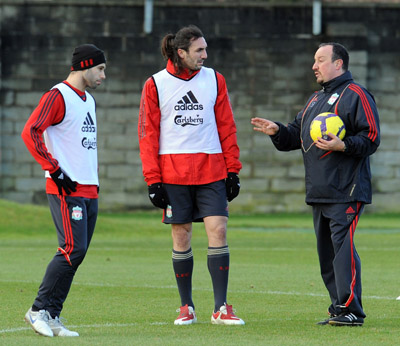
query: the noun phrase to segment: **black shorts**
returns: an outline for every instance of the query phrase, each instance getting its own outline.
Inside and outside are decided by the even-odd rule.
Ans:
[[[162,222],[168,224],[181,224],[193,222],[199,222],[203,221],[203,218],[209,216],[224,216],[228,217],[228,204],[226,194],[225,180],[221,180],[219,181],[202,185],[186,185],[164,184],[163,185],[168,196],[169,202],[168,207],[164,210]]]

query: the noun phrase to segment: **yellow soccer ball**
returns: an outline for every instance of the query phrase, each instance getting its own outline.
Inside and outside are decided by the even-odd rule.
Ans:
[[[330,140],[331,139],[328,135],[329,132],[337,136],[341,139],[345,138],[346,131],[345,126],[341,118],[337,115],[333,113],[328,112],[324,112],[316,116],[312,122],[310,126],[310,135],[314,142],[320,137],[326,140]]]

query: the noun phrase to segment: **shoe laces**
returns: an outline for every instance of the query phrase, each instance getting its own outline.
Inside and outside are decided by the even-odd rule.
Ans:
[[[59,327],[65,328],[66,329],[65,325],[62,323],[68,321],[65,318],[56,316],[53,320],[52,318],[54,324],[55,324]]]
[[[180,313],[180,316],[189,315],[190,313],[189,307],[187,304],[184,306],[182,306],[175,311],[178,312]]]
[[[45,322],[49,322],[47,321],[51,320],[51,317],[48,311],[43,309],[38,311],[38,318],[44,320]]]
[[[235,316],[235,311],[237,310],[233,309],[232,305],[229,305],[225,303],[224,304],[220,309],[220,312],[223,314]]]

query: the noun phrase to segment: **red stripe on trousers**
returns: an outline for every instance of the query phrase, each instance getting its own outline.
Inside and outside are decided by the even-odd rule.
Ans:
[[[356,272],[354,256],[354,246],[353,248],[354,243],[353,238],[355,231],[357,225],[359,220],[359,216],[358,214],[361,204],[360,202],[357,202],[357,213],[349,229],[350,233],[351,256],[351,267],[352,279],[350,287],[351,292],[349,297],[345,304],[346,307],[348,307],[352,301],[354,297],[354,287],[356,283]]]
[[[69,213],[68,206],[65,200],[65,196],[59,196],[59,197],[61,201],[61,212],[62,216],[64,233],[65,241],[66,246],[64,250],[68,257],[64,255],[70,264],[69,257],[73,250],[74,245],[73,236]]]

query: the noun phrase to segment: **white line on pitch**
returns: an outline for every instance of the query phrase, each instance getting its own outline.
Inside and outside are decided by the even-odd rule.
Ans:
[[[69,328],[82,328],[80,329],[89,328],[99,328],[118,327],[116,328],[131,327],[137,326],[140,324],[136,323],[126,323],[122,324],[118,323],[105,323],[103,324],[81,325],[68,325]],[[0,334],[12,333],[29,330],[29,331],[33,330],[29,327],[21,327],[17,328],[12,328],[4,329],[0,330]],[[151,325],[166,325],[173,324],[170,322],[152,322],[148,324]],[[207,321],[203,321],[205,322],[197,322],[197,324],[206,324],[210,323]]]
[[[265,290],[249,289],[245,290],[230,290],[231,293],[244,293],[259,294],[282,295],[311,296],[312,297],[326,297],[327,293],[300,292],[292,291],[279,291]],[[101,287],[117,287],[132,288],[161,289],[176,289],[175,285],[156,286],[152,285],[123,285],[107,283],[95,283],[91,282],[87,283],[77,281],[72,283],[75,285]],[[396,297],[392,296],[369,296],[363,295],[363,299],[388,300],[396,300]],[[4,282],[25,283],[38,283],[35,281],[26,281],[0,280],[0,282]],[[212,288],[193,288],[193,291],[201,291],[212,292]]]

